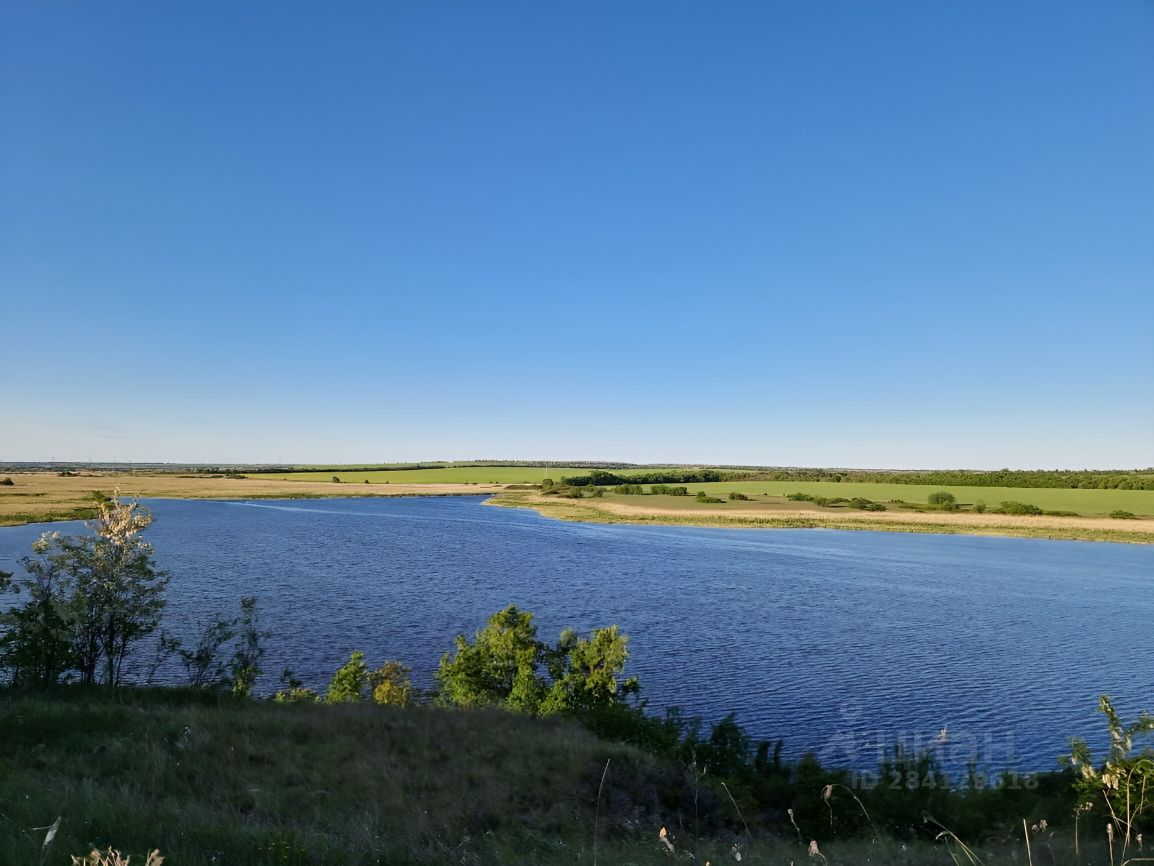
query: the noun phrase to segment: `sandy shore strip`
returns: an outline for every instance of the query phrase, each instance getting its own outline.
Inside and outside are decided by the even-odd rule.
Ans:
[[[1154,544],[1154,519],[1128,519],[935,512],[869,512],[818,510],[799,502],[796,509],[778,504],[727,511],[725,506],[673,507],[599,499],[574,500],[518,491],[503,494],[488,501],[492,505],[532,508],[545,516],[572,521],[614,523],[777,528],[823,528],[932,533],[989,535]]]

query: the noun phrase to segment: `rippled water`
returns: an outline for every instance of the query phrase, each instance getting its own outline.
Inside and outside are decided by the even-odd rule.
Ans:
[[[932,744],[944,727],[942,754],[955,765],[979,751],[993,768],[1051,769],[1074,733],[1100,741],[1096,696],[1108,691],[1127,714],[1154,707],[1154,661],[1149,640],[1154,614],[1154,547],[1035,540],[816,530],[731,530],[712,528],[611,526],[557,523],[527,511],[492,508],[470,497],[259,502],[150,501],[156,520],[149,533],[161,564],[172,571],[168,628],[180,632],[210,609],[233,608],[241,595],[257,594],[275,638],[270,645],[269,671],[291,666],[306,682],[320,686],[354,649],[365,649],[371,663],[400,657],[427,686],[438,659],[458,632],[472,632],[493,612],[512,602],[535,612],[542,636],[553,639],[564,625],[584,630],[616,622],[631,637],[632,667],[655,708],[672,704],[714,721],[730,711],[758,738],[783,738],[790,755],[810,747],[833,763],[872,767],[881,743]],[[0,567],[9,571],[44,526],[0,529]],[[52,527],[79,532],[79,523]]]

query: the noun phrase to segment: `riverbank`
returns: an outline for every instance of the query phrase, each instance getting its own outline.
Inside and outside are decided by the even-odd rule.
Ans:
[[[505,489],[503,484],[473,483],[335,483],[331,480],[288,480],[253,477],[164,473],[123,473],[87,472],[64,475],[43,473],[10,473],[12,485],[0,485],[0,526],[69,520],[88,519],[94,516],[94,495],[109,495],[117,488],[125,498],[203,499],[220,500],[336,498],[375,496],[434,496],[494,494]]]
[[[661,496],[568,499],[529,491],[506,491],[486,501],[488,505],[527,508],[547,517],[574,522],[704,526],[743,528],[815,528],[925,533],[985,535],[1154,545],[1154,520],[1045,516],[910,511],[858,512],[841,509],[820,510],[800,502],[698,504],[695,500]]]
[[[864,512],[841,508],[824,508],[779,497],[764,497],[759,501],[726,501],[706,505],[686,497],[658,496],[622,496],[611,492],[601,498],[566,499],[495,481],[484,483],[396,483],[389,481],[346,481],[192,474],[87,472],[64,475],[44,473],[12,473],[12,486],[0,485],[0,526],[84,519],[94,517],[93,497],[118,490],[127,498],[239,500],[369,497],[488,495],[487,505],[529,508],[549,518],[581,522],[765,528],[810,528],[1004,536],[1154,545],[1154,519],[983,514],[971,512],[889,510],[882,512]]]

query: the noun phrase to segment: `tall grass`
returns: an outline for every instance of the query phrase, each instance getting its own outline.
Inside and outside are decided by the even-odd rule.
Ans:
[[[1083,822],[1077,843],[1073,828],[1056,833],[1044,819],[1031,819],[1028,852],[1020,830],[972,843],[926,823],[916,837],[888,836],[872,825],[867,837],[842,839],[831,835],[836,811],[865,812],[862,801],[828,786],[810,793],[829,809],[829,820],[801,812],[788,836],[775,835],[742,809],[740,794],[688,769],[619,744],[608,743],[564,719],[534,719],[496,711],[459,711],[430,707],[395,708],[370,705],[290,705],[246,701],[177,689],[102,691],[66,689],[48,697],[0,691],[0,864],[93,863],[91,851],[145,865],[158,848],[169,865],[252,864],[574,864],[755,863],[903,864],[1016,863],[1106,864],[1111,860],[1101,821]],[[1143,855],[1136,837],[1126,855],[1132,863]],[[50,847],[44,848],[45,831],[59,817]]]

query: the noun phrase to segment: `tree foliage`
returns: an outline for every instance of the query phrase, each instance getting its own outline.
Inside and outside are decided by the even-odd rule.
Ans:
[[[34,556],[20,560],[28,577],[18,580],[6,579],[3,585],[24,597],[24,603],[0,618],[0,664],[13,682],[50,686],[69,676],[85,683],[119,684],[124,676],[125,664],[134,646],[157,629],[164,606],[168,575],[155,566],[152,546],[140,536],[153,520],[150,514],[134,502],[122,503],[118,497],[100,497],[96,500],[97,518],[88,525],[92,535],[65,536],[58,532],[44,533],[33,545]]]
[[[247,596],[241,599],[239,615],[227,617],[218,612],[201,623],[194,646],[187,647],[176,637],[162,632],[160,643],[161,656],[174,655],[185,668],[187,685],[196,688],[212,688],[226,690],[238,697],[250,697],[261,674],[261,661],[265,653],[264,641],[272,634],[260,628],[256,596]],[[232,643],[232,655],[226,655],[226,648]]]
[[[1106,717],[1110,740],[1109,750],[1102,764],[1097,766],[1086,742],[1080,738],[1071,739],[1071,754],[1062,759],[1078,773],[1077,789],[1083,806],[1088,809],[1097,806],[1103,809],[1106,818],[1128,844],[1135,835],[1141,840],[1141,832],[1154,826],[1154,747],[1154,716],[1144,712],[1128,725],[1123,722],[1108,695],[1099,697],[1099,711]]]
[[[387,661],[381,667],[370,673],[369,677],[373,701],[379,705],[398,706],[404,707],[416,703],[416,693],[411,680],[411,668],[398,661]]]
[[[325,700],[331,704],[359,702],[366,699],[369,689],[369,673],[363,651],[353,651],[348,662],[336,671],[328,687]]]
[[[443,655],[437,674],[441,702],[465,707],[494,706],[532,714],[578,712],[620,701],[638,690],[637,680],[622,677],[628,656],[628,638],[614,626],[595,630],[586,638],[567,628],[553,647],[539,640],[532,613],[510,606],[492,615],[485,626],[476,632],[471,642],[463,634],[456,637],[454,654]]]

